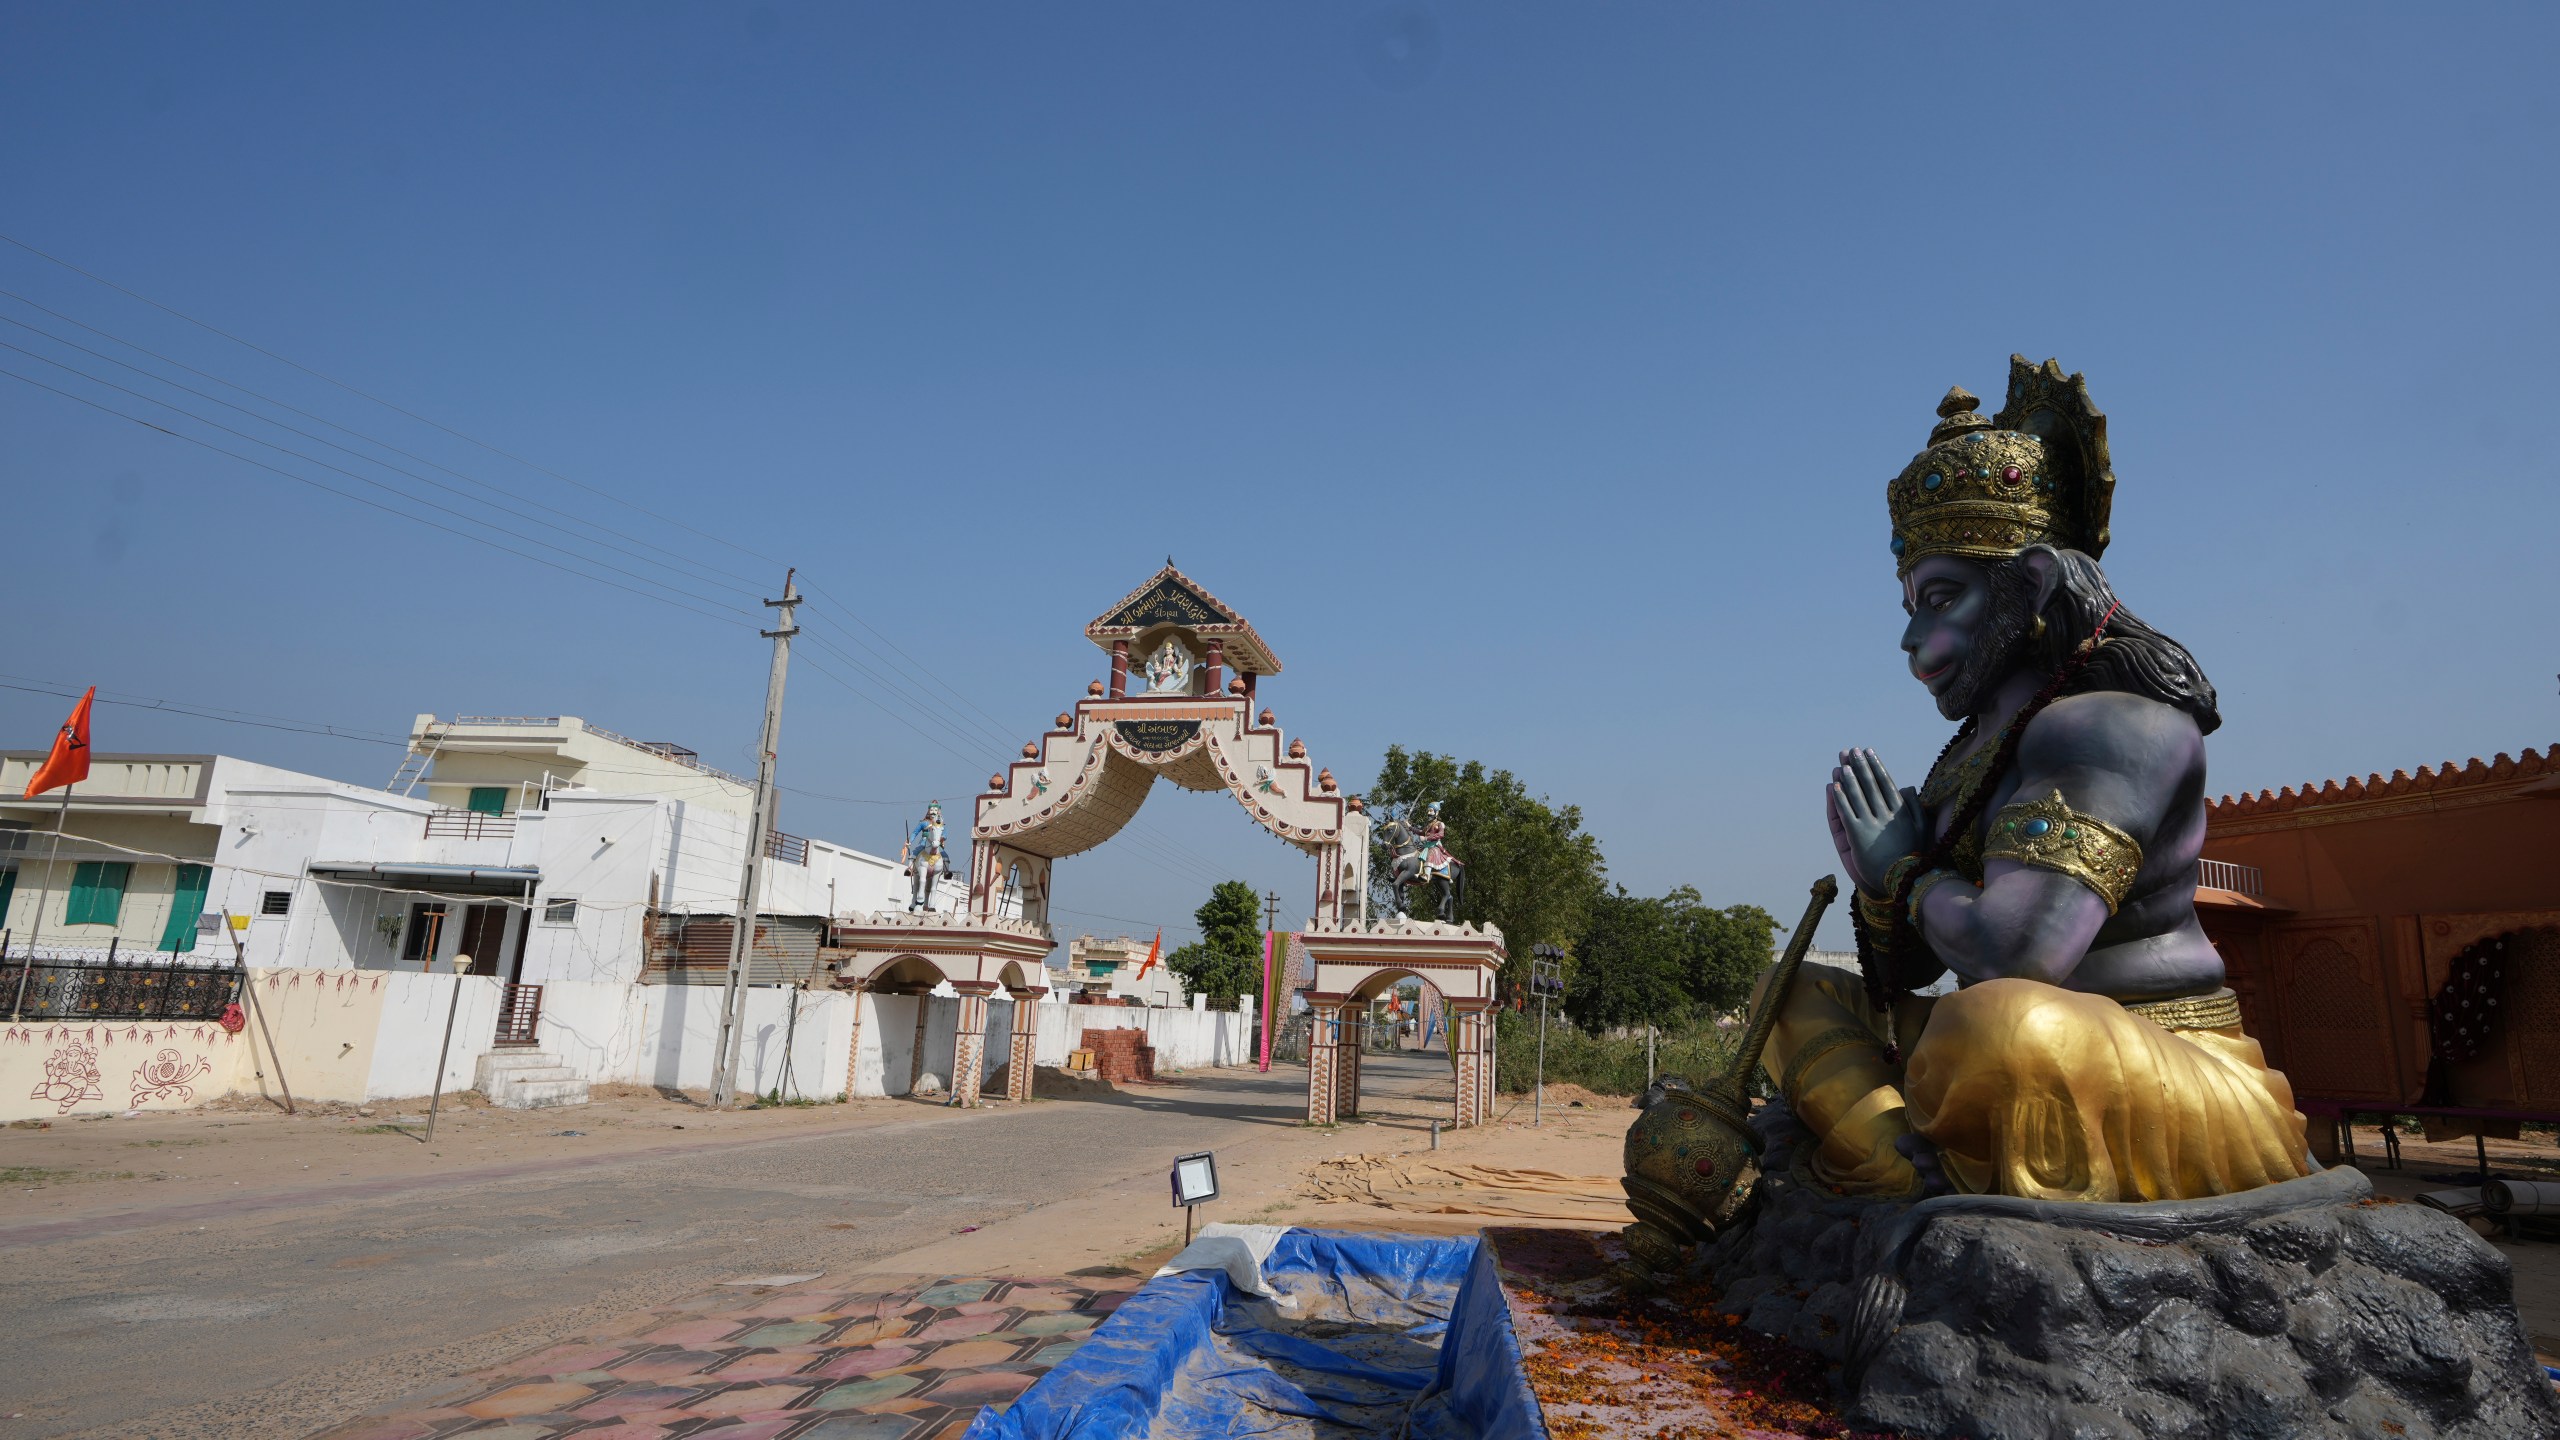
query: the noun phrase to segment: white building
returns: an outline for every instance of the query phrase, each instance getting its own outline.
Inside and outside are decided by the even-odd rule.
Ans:
[[[58,857],[51,859],[59,793],[0,804],[0,925],[17,945],[161,953],[210,949],[217,959],[233,958],[221,912],[250,918],[242,943],[252,966],[420,970],[468,954],[471,972],[527,983],[719,980],[725,972],[752,804],[752,783],[704,765],[683,747],[630,741],[572,717],[472,718],[442,723],[420,716],[408,759],[388,789],[374,789],[217,755],[93,755],[90,778],[74,789]],[[805,979],[828,917],[904,906],[908,883],[896,861],[776,832],[768,834],[752,981]],[[19,795],[44,752],[0,752],[0,796]],[[936,905],[953,909],[958,886],[945,881]]]
[[[1052,988],[1062,995],[1080,993],[1091,997],[1124,1000],[1149,1007],[1182,1008],[1188,1004],[1180,981],[1165,967],[1161,956],[1151,969],[1144,965],[1153,941],[1124,936],[1104,939],[1083,935],[1068,943],[1064,960],[1049,965]]]

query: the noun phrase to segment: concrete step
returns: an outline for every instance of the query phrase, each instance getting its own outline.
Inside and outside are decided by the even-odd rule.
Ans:
[[[558,1069],[561,1063],[557,1057],[537,1050],[510,1048],[489,1051],[477,1059],[475,1077],[484,1091],[493,1083],[508,1075],[534,1070]]]
[[[583,1080],[569,1078],[505,1082],[486,1094],[492,1103],[502,1108],[529,1109],[582,1105],[590,1102],[589,1085]]]
[[[573,1080],[580,1078],[575,1070],[565,1066],[555,1064],[550,1066],[518,1068],[487,1076],[490,1083],[500,1086]]]

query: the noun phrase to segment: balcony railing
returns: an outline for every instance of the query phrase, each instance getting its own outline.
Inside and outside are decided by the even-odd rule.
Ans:
[[[768,831],[765,846],[765,858],[805,867],[808,862],[808,839],[775,831]]]
[[[2200,858],[2198,865],[2198,885],[2256,898],[2264,897],[2263,875],[2258,867]]]
[[[754,784],[749,779],[701,762],[696,752],[669,742],[645,742],[634,739],[592,722],[582,722],[587,733],[672,762],[703,774],[744,786]],[[450,723],[455,726],[550,728],[560,726],[563,716],[521,716],[459,715]]]
[[[427,838],[502,839],[511,837],[516,823],[511,817],[474,811],[439,808],[426,816],[424,833]]]
[[[538,1044],[538,1028],[542,1003],[542,986],[511,982],[504,985],[493,1044],[502,1047],[530,1047]]]
[[[587,721],[584,728],[589,733],[671,762],[703,774],[744,786],[753,786],[752,780],[701,762],[696,752],[667,742],[643,742]]]

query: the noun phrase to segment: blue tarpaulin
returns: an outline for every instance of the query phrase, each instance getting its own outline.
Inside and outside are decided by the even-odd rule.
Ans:
[[[1545,1440],[1489,1253],[1477,1237],[1386,1236],[1294,1229],[1280,1235],[1261,1265],[1262,1297],[1240,1286],[1228,1269],[1208,1268],[1158,1276],[1129,1299],[1076,1352],[1000,1413],[981,1411],[965,1440],[1193,1440],[1197,1437],[1408,1437],[1412,1440]]]

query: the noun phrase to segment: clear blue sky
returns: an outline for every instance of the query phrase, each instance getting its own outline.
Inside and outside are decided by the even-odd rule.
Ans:
[[[2012,350],[2084,370],[2112,422],[2120,490],[2109,569],[2131,606],[2193,647],[2224,695],[2215,789],[2270,786],[2560,741],[2553,642],[2560,19],[2542,7],[1910,8],[1165,4],[1138,6],[28,6],[0,13],[0,230],[352,386],[741,548],[729,548],[492,454],[4,245],[0,289],[498,487],[536,518],[495,517],[515,545],[549,541],[663,576],[552,524],[564,510],[723,571],[686,587],[734,604],[794,563],[841,602],[805,617],[857,658],[849,606],[983,711],[900,707],[932,740],[807,667],[794,676],[781,777],[800,791],[877,800],[964,796],[1103,668],[1079,627],[1171,555],[1257,623],[1288,666],[1264,694],[1320,761],[1362,786],[1390,741],[1482,758],[1583,809],[1620,881],[1794,912],[1831,858],[1817,804],[1833,751],[1866,742],[1915,780],[1946,731],[1903,668],[1881,493],[1952,382],[1996,397]],[[747,769],[766,659],[749,615],[716,620],[619,592],[343,500],[3,379],[9,675],[400,733],[414,712],[574,713]],[[1149,834],[1061,867],[1066,925],[1183,930],[1209,876],[1235,874],[1305,910],[1310,868],[1221,800],[1158,787]],[[102,707],[100,749],[220,750],[378,784],[391,748]],[[424,488],[2,324],[16,344],[414,491]],[[3,350],[3,367],[354,490],[362,486]],[[885,848],[912,809],[793,796],[785,828]],[[7,744],[43,744],[65,702],[0,690]],[[0,313],[168,374],[166,367],[0,296]],[[886,699],[839,656],[802,653]]]

